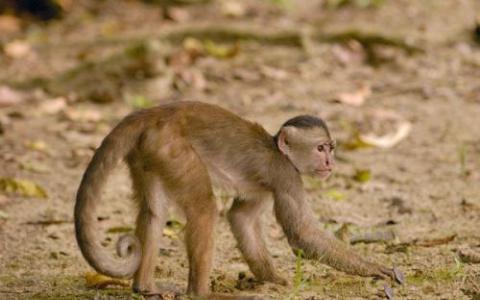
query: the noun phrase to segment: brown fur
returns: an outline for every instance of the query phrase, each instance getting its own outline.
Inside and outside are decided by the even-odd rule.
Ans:
[[[284,126],[275,138],[258,125],[247,121],[217,106],[194,102],[182,102],[165,105],[135,113],[125,118],[104,140],[92,159],[85,173],[78,191],[75,209],[75,223],[77,240],[85,258],[98,272],[117,277],[134,276],[134,290],[147,294],[157,292],[153,280],[155,258],[169,200],[174,201],[184,210],[187,220],[185,235],[189,265],[188,294],[204,296],[209,294],[209,276],[212,265],[214,242],[214,230],[218,214],[212,191],[212,183],[221,184],[237,191],[237,196],[228,215],[230,225],[244,258],[258,280],[286,284],[286,280],[277,274],[262,236],[260,217],[269,195],[273,195],[275,215],[282,227],[293,249],[302,249],[306,257],[318,259],[344,272],[365,276],[392,277],[393,271],[362,258],[329,234],[321,230],[306,201],[299,171],[311,174],[315,168],[333,168],[332,148],[322,152],[314,151],[317,143],[330,142],[330,135],[323,121],[317,127],[305,128],[303,123],[298,126]],[[120,160],[125,160],[129,167],[137,200],[140,206],[135,236],[120,239],[118,251],[126,260],[117,262],[103,251],[96,240],[95,221],[95,203],[108,174]]]

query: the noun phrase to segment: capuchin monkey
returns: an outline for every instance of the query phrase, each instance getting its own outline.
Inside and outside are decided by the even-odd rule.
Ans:
[[[325,178],[330,175],[335,164],[334,157],[335,144],[324,121],[314,116],[305,115],[294,117],[283,124],[276,135],[272,136],[261,127],[217,106],[198,102],[179,102],[139,111],[124,118],[105,138],[95,153],[83,176],[77,195],[75,209],[75,223],[76,237],[83,256],[97,272],[114,277],[127,278],[133,276],[133,290],[144,295],[161,295],[155,284],[153,274],[161,236],[170,202],[176,203],[186,215],[185,238],[189,269],[187,294],[215,299],[220,299],[210,292],[209,285],[214,246],[215,228],[219,214],[211,185],[233,189],[237,194],[228,213],[229,223],[244,258],[257,280],[286,285],[288,281],[277,273],[263,237],[261,226],[261,215],[273,195],[274,213],[294,252],[301,250],[305,258],[315,259],[350,274],[383,278],[395,278],[395,271],[364,258],[321,228],[308,204],[302,182],[301,173]],[[139,210],[135,234],[122,236],[117,243],[117,253],[122,259],[113,259],[99,244],[95,213],[98,199],[108,175],[121,160],[128,165]],[[245,297],[229,299],[251,299]]]

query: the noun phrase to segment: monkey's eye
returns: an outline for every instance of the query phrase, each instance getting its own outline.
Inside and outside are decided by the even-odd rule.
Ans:
[[[334,151],[336,148],[336,141],[332,141],[329,145],[330,149],[330,151]]]
[[[318,144],[317,149],[319,152],[323,152],[324,150],[324,145],[319,145]]]

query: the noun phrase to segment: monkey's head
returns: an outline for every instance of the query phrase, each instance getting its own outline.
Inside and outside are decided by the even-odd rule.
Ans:
[[[303,115],[292,118],[284,123],[274,138],[280,152],[289,158],[292,163],[301,174],[314,175],[323,179],[328,177],[331,173],[335,164],[334,156],[335,144],[330,135],[327,125],[322,119],[308,115]]]

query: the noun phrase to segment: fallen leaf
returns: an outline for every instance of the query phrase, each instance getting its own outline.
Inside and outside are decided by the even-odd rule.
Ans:
[[[153,106],[154,105],[153,101],[146,97],[142,95],[135,95],[127,98],[127,102],[134,108],[137,109],[148,108]]]
[[[189,11],[186,9],[179,7],[169,7],[166,13],[167,17],[171,20],[179,23],[188,21],[191,19],[191,15]]]
[[[261,69],[261,73],[265,76],[272,79],[277,80],[284,80],[288,79],[288,73],[284,70],[277,68],[270,67],[266,66],[262,66]]]
[[[332,50],[333,55],[337,58],[339,62],[345,65],[359,64],[365,61],[366,57],[365,50],[361,43],[355,40],[351,40],[344,44],[337,44],[333,45]]]
[[[127,280],[117,279],[113,278],[100,274],[92,272],[90,272],[85,274],[86,286],[89,288],[103,289],[109,286],[113,285],[117,286],[128,287],[130,286],[130,282]]]
[[[179,230],[183,229],[185,225],[174,216],[171,216],[167,222],[166,221],[166,226]]]
[[[197,90],[202,91],[206,89],[207,87],[207,82],[205,78],[205,77],[201,71],[194,69],[185,69],[177,74],[177,79],[176,77],[174,82],[177,89],[180,90],[184,89],[186,87],[192,87],[196,89]]]
[[[24,223],[24,224],[29,225],[39,225],[43,226],[58,225],[62,224],[73,223],[73,221],[69,220],[60,220],[53,219],[49,220],[46,220],[32,221]]]
[[[163,235],[172,239],[178,239],[178,235],[181,230],[183,230],[183,229],[185,225],[181,222],[174,216],[171,216],[167,222],[165,227],[163,230]]]
[[[80,122],[98,122],[102,120],[103,118],[102,113],[97,110],[84,108],[86,109],[78,108],[67,108],[64,112],[67,119],[71,121]]]
[[[368,144],[361,139],[360,134],[357,130],[348,140],[342,143],[341,142],[341,147],[347,150],[355,150],[367,148],[371,148],[373,146],[369,144]]]
[[[341,93],[334,99],[337,101],[341,103],[346,104],[353,106],[360,106],[364,104],[366,100],[371,94],[371,90],[370,86],[364,84],[361,88],[356,91],[349,93]]]
[[[403,122],[399,124],[399,125],[396,131],[382,136],[378,136],[373,134],[360,134],[359,137],[362,143],[373,146],[381,148],[390,148],[394,146],[404,139],[408,136],[412,128],[411,122]]]
[[[394,240],[396,236],[393,230],[378,230],[371,232],[361,233],[354,235],[350,238],[350,242],[351,244],[362,243],[370,243],[385,242],[389,241]]]
[[[325,196],[336,201],[340,201],[345,199],[346,198],[344,194],[341,192],[335,189],[330,189],[325,192]]]
[[[246,12],[246,8],[244,3],[237,1],[229,0],[231,1],[222,1],[221,4],[221,10],[222,14],[228,17],[236,18],[240,17],[245,16]]]
[[[31,51],[31,47],[29,43],[25,41],[19,40],[14,40],[14,41],[7,43],[4,47],[4,51],[6,55],[11,57],[14,58],[22,58],[29,54]]]
[[[238,42],[234,44],[229,46],[216,43],[210,40],[208,40],[204,42],[204,46],[206,53],[210,55],[211,56],[222,59],[227,59],[232,58],[238,54],[240,49]]]
[[[368,182],[371,178],[371,171],[368,169],[358,169],[353,177],[353,179],[356,181],[362,183]]]
[[[446,244],[452,241],[456,238],[457,234],[453,234],[448,236],[440,238],[428,240],[418,240],[414,241],[414,244],[418,246],[427,247],[432,247],[444,244]]]
[[[7,86],[0,86],[0,107],[3,107],[21,103],[25,100],[25,94],[15,90]]]
[[[21,196],[28,197],[43,198],[47,198],[47,193],[42,187],[35,183],[31,181],[27,180],[8,177],[2,177],[0,180],[0,192],[7,194],[15,194]]]
[[[66,100],[66,99],[62,97],[57,97],[59,98],[50,99],[43,102],[39,107],[40,111],[46,114],[51,115],[58,113],[62,111],[67,107]]]
[[[5,212],[1,210],[0,211],[0,220],[3,220],[1,219],[5,220],[9,218],[9,215]]]
[[[133,231],[133,228],[130,226],[116,226],[118,227],[113,227],[108,229],[107,232],[108,233],[127,233]]]
[[[40,163],[41,162],[30,161],[20,162],[20,166],[23,170],[30,171],[36,173],[49,173],[51,172],[51,168],[46,164]]]
[[[178,239],[178,235],[176,231],[170,228],[167,227],[163,229],[163,235],[172,239]]]
[[[44,153],[48,153],[48,149],[49,149],[47,145],[44,141],[40,140],[35,140],[37,141],[31,141],[26,143],[27,148],[29,148],[29,149]]]
[[[205,49],[203,43],[199,40],[195,38],[190,37],[186,37],[183,42],[183,46],[184,50],[192,56],[195,57],[200,55],[204,53]]]

